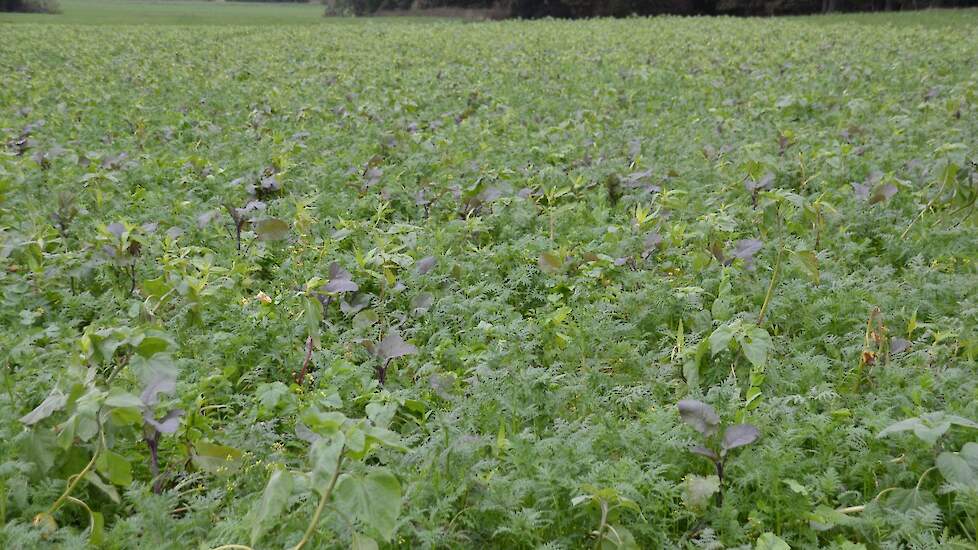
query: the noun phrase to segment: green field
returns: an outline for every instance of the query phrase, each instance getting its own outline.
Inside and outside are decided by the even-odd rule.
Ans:
[[[463,548],[901,549],[976,548],[978,519],[978,49],[978,11],[760,19],[690,18],[472,23],[446,20],[321,18],[319,6],[100,2],[63,1],[63,15],[2,15],[0,33],[0,547],[5,548]]]

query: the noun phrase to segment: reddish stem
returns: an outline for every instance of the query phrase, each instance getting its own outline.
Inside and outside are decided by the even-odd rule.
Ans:
[[[295,380],[298,385],[302,385],[310,363],[311,362],[313,347],[313,338],[310,334],[307,339],[306,344],[306,355],[300,372],[296,375]]]

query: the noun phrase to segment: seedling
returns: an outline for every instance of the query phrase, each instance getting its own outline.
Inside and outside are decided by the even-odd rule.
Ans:
[[[703,438],[703,444],[692,446],[691,452],[709,459],[714,465],[719,482],[719,486],[715,496],[717,507],[722,506],[725,468],[729,452],[737,448],[753,444],[760,436],[760,432],[756,427],[750,424],[736,424],[725,427],[721,438],[716,438],[720,431],[721,422],[719,416],[711,406],[698,400],[683,400],[678,403],[678,408],[683,421],[694,428]]]

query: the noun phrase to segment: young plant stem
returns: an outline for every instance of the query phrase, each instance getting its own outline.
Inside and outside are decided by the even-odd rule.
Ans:
[[[345,446],[340,451],[333,474],[326,488],[321,497],[314,515],[301,540],[293,547],[289,550],[301,550],[308,541],[318,525],[321,515],[330,497],[339,476],[344,456]]]
[[[77,474],[69,478],[68,486],[58,499],[53,503],[45,513],[50,516],[69,498],[71,493],[79,482],[84,478],[94,465],[101,449],[101,444],[96,447],[92,457],[88,464]]]
[[[298,386],[302,385],[310,363],[311,361],[314,341],[312,335],[308,335],[306,343],[306,353],[304,361],[300,371],[296,376],[295,380]]]
[[[778,256],[777,254],[776,262],[761,310],[759,316],[757,323],[758,327],[762,325],[773,294],[773,293],[780,271],[783,253],[783,247],[779,247]]]
[[[723,499],[724,464],[722,460],[717,460],[715,463],[716,472],[719,480],[719,488],[717,492],[715,497],[716,505],[718,508],[722,507]]]
[[[600,501],[601,513],[601,517],[594,550],[600,550],[604,536],[604,533],[607,526],[607,521],[609,510],[608,504],[603,500]]]

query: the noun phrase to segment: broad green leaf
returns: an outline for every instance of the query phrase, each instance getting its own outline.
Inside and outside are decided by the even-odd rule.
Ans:
[[[286,507],[294,485],[292,474],[286,470],[278,469],[272,473],[260,499],[252,509],[252,527],[250,537],[250,544],[254,546],[267,529],[270,521],[278,517]]]
[[[352,539],[351,550],[378,550],[378,543],[372,538],[354,531]]]
[[[127,487],[133,482],[130,463],[121,455],[109,450],[103,450],[96,461],[96,467],[100,473],[106,476],[109,482],[120,486]]]
[[[761,535],[756,541],[755,550],[790,550],[791,548],[784,540],[772,533],[768,532]]]
[[[344,474],[340,479],[335,489],[336,505],[347,514],[357,519],[377,532],[384,541],[389,541],[393,535],[401,504],[401,489],[397,478],[385,469],[377,468],[364,475],[358,473]]]
[[[192,455],[192,460],[197,467],[207,472],[216,474],[225,473],[230,473],[236,471],[240,466],[242,455],[241,451],[232,447],[213,443],[205,440],[200,440],[194,444],[194,449]]]
[[[68,397],[57,390],[55,390],[30,412],[19,419],[21,423],[30,426],[50,416],[55,412],[64,408],[67,402]]]
[[[609,524],[603,538],[601,546],[602,550],[640,550],[640,546],[637,543],[632,533],[626,528],[617,524]]]
[[[85,479],[100,490],[114,502],[118,504],[120,501],[120,496],[116,488],[112,485],[106,482],[99,476],[97,472],[91,470],[86,474]]]
[[[312,467],[311,474],[314,489],[318,491],[323,492],[336,471],[340,456],[344,452],[345,436],[342,432],[338,432],[327,438],[318,439],[311,444],[309,454]]]
[[[138,397],[130,393],[122,391],[116,388],[112,388],[110,391],[108,396],[105,401],[105,405],[109,407],[141,409],[144,405],[143,401]]]
[[[734,335],[734,328],[728,324],[726,325],[722,325],[713,331],[709,338],[711,355],[715,356],[727,349]]]
[[[282,240],[288,237],[290,230],[290,225],[286,222],[280,219],[274,218],[266,218],[257,222],[255,226],[255,231],[259,239],[263,241],[275,241]]]
[[[348,418],[340,411],[322,411],[318,406],[313,406],[303,413],[301,417],[302,422],[312,431],[324,436],[329,436],[334,434],[339,431]]]
[[[975,479],[975,473],[969,463],[961,456],[955,453],[947,452],[943,452],[936,458],[936,465],[939,470],[945,479],[950,482],[965,485],[970,485],[974,483]]]
[[[737,340],[746,357],[755,367],[762,368],[766,366],[769,353],[772,348],[772,344],[771,339],[767,331],[762,328],[754,326],[750,326],[742,331],[738,331],[736,335]]]

